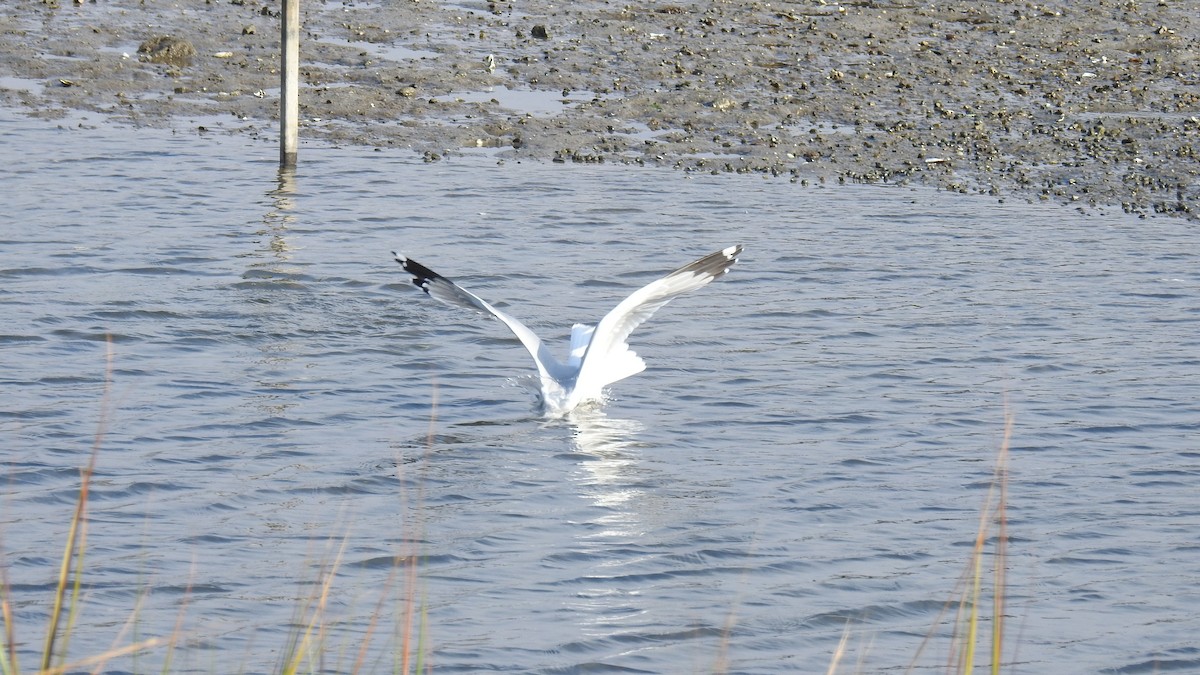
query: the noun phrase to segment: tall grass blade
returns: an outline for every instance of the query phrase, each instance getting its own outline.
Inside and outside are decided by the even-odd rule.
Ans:
[[[382,614],[395,589],[397,574],[397,566],[393,564],[371,617],[364,637],[359,647],[351,673],[358,673],[363,671],[368,655],[368,650],[373,637],[379,625]]]
[[[425,659],[427,647],[428,624],[427,605],[427,600],[423,592],[420,610],[420,623],[418,636],[417,651],[416,668],[415,672],[419,674],[425,672],[426,666]]]
[[[15,675],[20,672],[19,663],[15,647],[16,641],[10,597],[10,587],[7,575],[7,570],[0,561],[0,619],[4,624],[3,638],[4,642],[0,651],[0,675]]]
[[[826,675],[835,675],[839,664],[845,654],[850,634],[851,623],[848,619],[841,638],[836,648],[826,673]]]
[[[167,642],[162,670],[162,675],[168,675],[170,671],[176,649],[180,638],[183,634],[183,624],[191,593],[195,570],[195,562],[193,559],[193,570],[189,577],[188,583],[185,589],[183,600],[180,605],[175,624]]]
[[[87,549],[87,538],[88,526],[85,507],[81,524],[79,540],[76,545],[73,581],[67,616],[66,627],[62,635],[59,658],[64,661],[68,653],[70,638],[79,617],[79,611],[82,606],[80,601],[82,581],[82,571],[84,567],[85,554]]]
[[[950,606],[957,603],[957,609],[953,622],[954,627],[944,665],[947,672],[959,675],[972,674],[978,648],[980,612],[984,594],[984,557],[989,536],[995,523],[996,531],[993,560],[991,632],[990,667],[991,675],[998,675],[1002,667],[1007,543],[1006,507],[1008,498],[1008,472],[1009,450],[1014,419],[1006,409],[1004,433],[986,499],[980,510],[979,524],[969,560],[955,588],[956,603],[953,597],[945,604],[910,662],[906,672],[912,672],[916,669],[922,653],[932,639]]]
[[[981,518],[972,556],[972,589],[970,593],[970,609],[963,659],[957,672],[963,675],[972,675],[978,638],[978,625],[984,573],[983,562],[986,544],[993,522],[997,528],[993,559],[992,610],[991,648],[989,652],[990,672],[994,675],[999,673],[1002,661],[1004,602],[1007,533],[1006,525],[1007,482],[1008,478],[1007,461],[1013,423],[1012,413],[1006,412],[1004,433],[985,505],[981,511]]]
[[[90,666],[102,667],[104,663],[113,659],[154,648],[162,644],[166,641],[158,637],[149,639],[104,652],[100,654],[63,664],[39,671],[36,675],[64,675],[69,672],[76,672],[83,668]]]
[[[999,675],[1003,652],[1003,637],[1007,559],[1007,521],[1006,514],[1008,479],[1008,460],[1013,421],[1012,415],[1010,411],[1006,415],[1005,430],[997,463],[995,480],[999,487],[1000,494],[996,511],[997,534],[993,588],[993,608],[991,670],[992,675]]]
[[[420,673],[426,668],[425,657],[427,630],[427,599],[422,591],[418,602],[421,554],[420,546],[423,536],[423,529],[420,518],[406,518],[404,562],[404,580],[405,590],[403,620],[401,626],[399,663],[396,672],[406,675],[414,671]],[[417,470],[424,474],[435,442],[438,406],[438,384],[436,376],[433,380],[433,388],[425,451]],[[406,506],[405,513],[419,514],[423,500],[423,482],[418,476],[416,497]],[[397,463],[399,478],[403,484],[403,461]],[[414,623],[417,631],[414,639]]]
[[[52,609],[50,614],[40,667],[41,671],[49,671],[52,665],[55,643],[60,624],[63,618],[65,597],[70,580],[71,568],[85,515],[91,472],[91,467],[94,463],[95,457],[94,452],[89,466],[81,471],[81,485],[74,514],[69,529],[59,570]]]
[[[81,482],[75,510],[70,526],[59,571],[52,610],[49,618],[41,663],[41,671],[49,671],[52,664],[55,644],[63,614],[65,595],[71,574],[72,560],[81,565],[83,557],[82,543],[86,538],[84,532],[90,482],[96,463],[98,452],[106,432],[111,388],[114,356],[112,336],[108,334],[107,339],[105,377],[100,416],[88,463],[81,471]],[[80,581],[78,577],[80,569],[76,567],[76,577],[73,589],[69,625],[73,625],[79,597]],[[69,629],[64,636],[64,643],[69,639]]]
[[[322,643],[326,625],[324,619],[331,588],[344,554],[348,539],[348,535],[343,538],[333,562],[323,573],[325,578],[311,616],[303,632],[291,653],[282,671],[283,675],[295,675],[301,665],[307,661],[312,669],[321,651],[314,645]]]
[[[972,586],[967,600],[969,607],[967,618],[967,628],[961,664],[958,672],[964,675],[971,675],[973,669],[978,632],[979,609],[981,597],[983,549],[986,536],[986,529],[980,529],[973,553],[973,565]]]

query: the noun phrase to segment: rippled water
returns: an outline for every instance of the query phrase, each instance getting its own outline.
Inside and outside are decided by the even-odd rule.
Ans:
[[[92,121],[34,122],[5,112],[0,130],[0,286],[4,486],[0,535],[23,664],[35,664],[82,466],[97,445],[82,608],[70,645],[74,657],[184,627],[172,671],[260,673],[277,669],[295,619],[344,541],[328,603],[325,670],[349,672],[375,616],[366,669],[390,671],[408,597],[423,605],[427,664],[448,672],[824,672],[845,628],[851,633],[844,671],[901,669],[915,659],[967,560],[1009,409],[1015,419],[1009,506],[1008,672],[1133,673],[1200,667],[1200,540],[1200,356],[1200,236],[1193,225],[892,187],[807,187],[776,179],[620,167],[502,163],[486,154],[432,164],[364,148],[304,147],[295,184],[278,184],[275,146],[182,123],[175,133],[112,127]],[[450,276],[557,340],[573,321],[596,319],[632,289],[697,256],[739,241],[747,251],[731,275],[668,306],[634,335],[649,370],[614,387],[606,409],[552,422],[537,417],[526,355],[499,324],[433,303],[407,284],[388,252],[395,247]],[[942,664],[951,628],[942,622],[918,663]],[[165,649],[110,665],[111,669],[157,671]],[[418,552],[425,557],[415,584],[393,561]],[[104,395],[109,337],[112,385]]]

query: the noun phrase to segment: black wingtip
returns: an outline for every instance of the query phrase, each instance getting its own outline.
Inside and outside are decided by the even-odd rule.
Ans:
[[[404,270],[412,276],[412,283],[425,292],[429,294],[429,283],[434,280],[442,279],[441,275],[436,273],[412,259],[394,251],[393,252],[394,259],[401,265]]]
[[[728,272],[731,266],[738,261],[738,257],[743,250],[743,246],[738,244],[720,250],[703,257],[677,270],[671,274],[690,273],[697,275],[706,275],[710,277],[718,277]]]
[[[740,255],[744,249],[743,245],[739,244],[735,244],[709,256],[717,262],[718,266],[717,270],[713,272],[714,276],[720,276],[728,273],[734,264],[738,262]]]
[[[725,257],[731,261],[731,264],[737,262],[741,253],[742,253],[745,247],[741,244],[736,244],[720,251],[725,255]]]

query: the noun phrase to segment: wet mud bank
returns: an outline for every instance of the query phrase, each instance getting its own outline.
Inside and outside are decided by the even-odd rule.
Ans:
[[[911,182],[954,190],[1196,218],[1200,212],[1200,20],[1192,3],[1177,0],[915,3],[806,1],[602,2],[384,0],[325,2],[302,0],[301,138],[411,150],[433,161],[482,148],[502,159],[665,165],[691,171],[746,172],[805,181]],[[78,109],[148,127],[187,124],[275,137],[279,86],[278,3],[241,0],[160,2],[43,0],[12,3],[0,22],[0,104],[52,119]]]

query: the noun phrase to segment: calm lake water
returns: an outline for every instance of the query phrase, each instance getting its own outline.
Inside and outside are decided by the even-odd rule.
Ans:
[[[916,659],[922,673],[945,662],[952,626],[940,614],[967,562],[1009,411],[1014,419],[1009,504],[1007,673],[1149,673],[1200,667],[1200,232],[1194,224],[893,187],[800,185],[756,176],[692,175],[661,169],[504,162],[485,154],[427,164],[398,151],[304,146],[296,180],[280,189],[274,144],[181,121],[176,132],[125,128],[80,118],[45,123],[4,112],[0,117],[0,446],[3,450],[0,540],[23,666],[35,666],[82,467],[97,446],[80,611],[69,650],[77,658],[183,627],[172,672],[276,671],[297,618],[336,558],[323,639],[326,672],[349,672],[370,630],[364,671],[391,672],[409,597],[422,604],[427,663],[440,672],[824,673],[845,629],[850,631],[843,672],[901,671]],[[571,322],[596,320],[633,289],[699,256],[740,241],[747,251],[729,276],[660,310],[630,341],[650,367],[613,388],[605,408],[552,422],[537,415],[528,356],[498,322],[434,303],[410,285],[388,253],[394,247],[459,281],[563,346]],[[109,672],[159,671],[166,649],[109,663]],[[424,555],[415,582],[394,560]],[[111,388],[104,385],[111,337]]]

